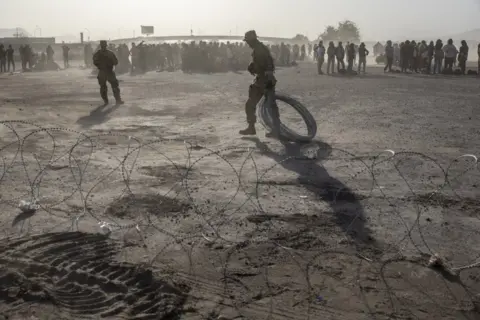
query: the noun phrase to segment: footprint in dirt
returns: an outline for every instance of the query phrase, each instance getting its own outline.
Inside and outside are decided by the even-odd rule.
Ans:
[[[78,232],[61,232],[11,239],[0,240],[0,314],[13,314],[17,311],[29,309],[29,305],[35,304],[39,308],[48,304],[55,305],[60,314],[68,314],[75,318],[87,318],[110,317],[115,318],[170,319],[180,312],[186,298],[183,291],[156,278],[151,271],[135,265],[115,262],[113,258],[120,248],[119,244],[103,235]]]

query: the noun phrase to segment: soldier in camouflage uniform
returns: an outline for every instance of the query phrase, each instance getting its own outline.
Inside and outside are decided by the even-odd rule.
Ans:
[[[109,103],[108,98],[108,92],[107,81],[109,82],[112,88],[113,93],[117,106],[124,103],[121,99],[120,94],[119,83],[113,70],[114,66],[118,65],[118,60],[114,53],[107,49],[107,42],[103,39],[100,43],[100,49],[93,56],[93,64],[97,67],[99,72],[97,77],[100,88],[100,94],[106,106]]]
[[[249,88],[249,96],[245,106],[245,110],[248,126],[245,130],[240,130],[239,134],[244,135],[255,135],[256,133],[255,125],[256,121],[256,106],[266,92],[266,90],[271,91],[268,93],[274,95],[276,80],[274,74],[275,67],[273,59],[268,48],[258,40],[255,30],[246,32],[244,40],[253,50],[252,55],[252,61],[248,67],[248,70],[251,74],[256,76],[254,83]],[[274,118],[274,125],[273,132],[267,134],[267,137],[271,137],[280,138],[280,124],[278,108],[274,98],[273,100],[272,109],[272,114]]]

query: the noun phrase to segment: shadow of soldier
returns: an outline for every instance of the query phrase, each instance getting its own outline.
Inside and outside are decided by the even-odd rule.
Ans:
[[[91,111],[89,115],[79,118],[76,123],[82,126],[82,128],[87,128],[92,127],[92,126],[101,124],[107,121],[107,116],[111,113],[118,109],[121,105],[116,104],[110,107],[106,105],[101,105],[92,111]]]
[[[363,242],[370,242],[374,239],[370,236],[370,230],[365,226],[364,211],[358,195],[357,195],[347,186],[339,180],[331,176],[327,170],[319,163],[323,160],[327,160],[332,152],[331,146],[323,142],[315,141],[308,145],[317,148],[315,159],[309,158],[303,154],[302,149],[306,144],[302,144],[289,142],[281,142],[285,150],[285,154],[278,154],[272,151],[266,144],[255,137],[246,137],[245,140],[249,140],[255,142],[256,146],[262,154],[268,156],[285,169],[298,174],[297,182],[309,191],[315,194],[316,198],[327,203],[334,213],[334,221],[345,233],[353,239]]]

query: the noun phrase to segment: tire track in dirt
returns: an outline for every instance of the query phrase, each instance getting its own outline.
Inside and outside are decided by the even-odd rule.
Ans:
[[[0,240],[0,301],[4,305],[5,313],[24,308],[25,304],[38,303],[53,304],[62,313],[84,318],[108,317],[134,319],[169,319],[180,312],[186,297],[182,291],[154,277],[151,271],[135,265],[115,262],[114,258],[121,246],[104,235],[78,232],[61,232],[11,239]]]

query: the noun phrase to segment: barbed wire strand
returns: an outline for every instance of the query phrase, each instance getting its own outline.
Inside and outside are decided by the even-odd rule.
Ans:
[[[425,201],[429,201],[449,190],[461,201],[462,197],[453,185],[469,174],[479,173],[478,159],[475,155],[467,154],[457,157],[444,168],[433,158],[417,152],[385,150],[369,158],[370,163],[351,152],[331,147],[330,154],[335,153],[336,157],[319,157],[322,150],[313,147],[301,155],[287,155],[261,171],[254,154],[262,156],[271,151],[256,147],[231,146],[217,150],[184,141],[183,148],[186,156],[184,164],[180,164],[167,155],[164,147],[179,140],[158,138],[152,141],[143,141],[135,137],[116,133],[106,133],[95,135],[64,128],[45,128],[29,121],[0,121],[0,125],[8,129],[12,136],[5,134],[0,149],[1,163],[0,190],[12,189],[12,183],[21,184],[20,178],[25,179],[27,190],[23,193],[7,192],[0,194],[0,203],[15,208],[21,199],[38,205],[38,210],[64,220],[44,228],[48,232],[68,223],[70,227],[66,231],[79,230],[79,223],[91,218],[99,225],[108,229],[108,233],[122,233],[125,244],[129,230],[136,230],[146,254],[145,265],[155,269],[158,258],[168,255],[168,249],[179,246],[188,258],[188,272],[195,281],[200,282],[201,277],[195,273],[194,248],[205,241],[209,246],[221,243],[225,250],[216,253],[221,269],[224,296],[228,296],[231,281],[238,283],[229,273],[229,265],[233,256],[253,245],[270,245],[286,255],[298,268],[306,284],[305,295],[300,301],[307,301],[306,310],[307,319],[318,308],[311,299],[316,294],[310,273],[315,269],[316,261],[326,254],[354,255],[358,265],[357,282],[362,264],[382,263],[378,273],[384,284],[391,308],[391,317],[400,312],[394,301],[394,293],[385,276],[385,269],[388,264],[406,260],[403,252],[408,244],[413,245],[419,255],[433,256],[437,254],[425,237],[421,219],[424,209],[419,201],[411,201],[416,213],[413,223],[406,220],[396,203],[382,188],[376,171],[383,165],[391,165],[413,199],[418,198],[417,193],[399,164],[402,158],[414,158],[433,165],[443,175],[442,182],[427,194]],[[266,216],[270,214],[261,199],[261,189],[265,184],[268,174],[295,161],[303,161],[327,171],[325,163],[329,161],[343,161],[356,164],[354,172],[342,177],[342,186],[337,186],[329,205],[333,208],[340,202],[339,197],[361,176],[369,176],[368,188],[363,191],[364,200],[371,198],[374,192],[378,192],[405,229],[405,235],[395,242],[387,244],[381,256],[368,256],[362,253],[362,243],[355,238],[354,226],[365,218],[362,210],[356,210],[340,236],[338,243],[316,248],[313,257],[302,257],[299,250],[275,238],[276,228],[273,219],[266,219],[263,224],[255,224],[249,235],[244,235],[237,239],[230,239],[222,235],[220,228],[227,226],[247,204],[253,205],[255,215]],[[128,217],[133,223],[112,215],[109,206],[126,198],[132,206],[141,205],[132,184],[143,151],[158,161],[165,161],[178,178],[167,191],[156,194],[160,202],[179,197],[178,186],[182,187],[185,197],[201,226],[197,233],[179,233],[162,224],[157,212],[145,212],[135,217]],[[221,205],[196,198],[191,184],[197,181],[194,176],[201,164],[213,159],[220,160],[233,175],[236,185],[230,198],[221,200]],[[48,185],[50,193],[52,188],[60,189],[65,195],[55,201],[50,194],[48,204],[43,195],[44,184],[53,165],[66,157],[70,176],[63,176],[57,186]],[[102,209],[92,202],[92,195],[105,184],[113,187],[120,182],[124,185],[118,195]],[[273,299],[275,283],[270,280],[270,272],[268,266],[262,269],[262,276],[270,301],[268,305],[269,318],[276,313]],[[93,155],[97,150],[109,154],[109,162],[93,171],[89,171]],[[445,267],[457,274],[466,270],[480,267],[479,257],[475,257],[471,262],[458,266],[446,265]],[[101,140],[113,137],[127,142],[117,147],[123,153],[119,156],[107,151],[112,148]],[[318,177],[305,175],[295,184],[318,187]],[[462,159],[472,160],[471,165],[452,176],[453,165]],[[168,238],[159,250],[149,237],[154,231]],[[49,150],[45,144],[34,147],[26,145],[40,136],[47,136],[51,143]],[[228,156],[232,153],[243,153],[243,159],[236,167]],[[75,212],[66,202],[75,198],[77,194],[80,202],[79,212]],[[59,142],[55,134],[77,135],[75,139]],[[339,250],[341,243],[353,243],[354,252]],[[233,301],[233,305],[240,313],[245,304]],[[415,228],[420,239],[420,244],[412,237]],[[242,177],[245,172],[251,179],[244,183]],[[393,250],[393,256],[386,259],[381,258]],[[63,152],[59,152],[61,144],[69,146]],[[240,202],[236,200],[242,192],[246,196]],[[23,168],[23,175],[16,169],[17,164]],[[194,152],[204,153],[194,159]],[[15,230],[5,230],[6,236]],[[252,164],[247,173],[246,164]],[[73,183],[73,187],[65,188],[69,183]],[[156,146],[163,146],[160,151]],[[112,181],[114,175],[119,176]],[[26,134],[19,133],[26,130]]]

